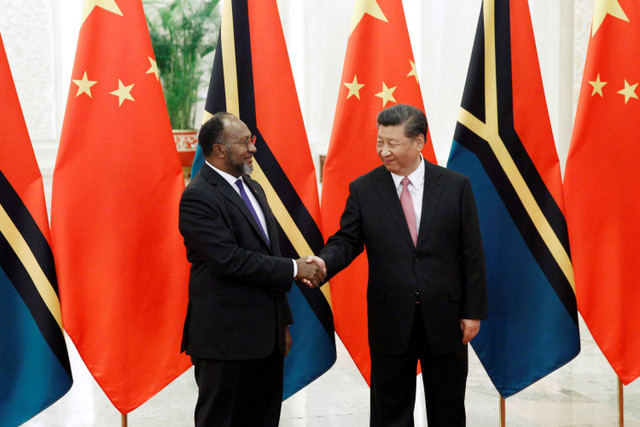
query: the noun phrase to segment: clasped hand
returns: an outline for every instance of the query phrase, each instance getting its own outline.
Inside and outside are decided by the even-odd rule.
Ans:
[[[321,258],[314,256],[309,256],[307,257],[303,257],[296,260],[297,268],[297,274],[295,279],[301,281],[311,288],[314,288],[318,286],[323,282],[327,272],[325,264]]]

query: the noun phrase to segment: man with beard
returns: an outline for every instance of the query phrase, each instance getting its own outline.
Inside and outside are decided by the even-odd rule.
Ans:
[[[255,140],[245,123],[229,113],[217,113],[201,127],[198,140],[206,160],[201,171],[185,189],[180,202],[179,229],[184,238],[188,260],[192,263],[189,284],[189,300],[183,335],[182,350],[190,355],[195,366],[195,377],[199,390],[195,413],[195,426],[278,426],[282,396],[284,359],[291,345],[288,327],[293,321],[286,295],[294,278],[317,284],[324,278],[324,272],[314,263],[307,263],[305,257],[296,260],[280,257],[276,223],[260,184],[248,177],[252,170],[253,155],[256,151]]]

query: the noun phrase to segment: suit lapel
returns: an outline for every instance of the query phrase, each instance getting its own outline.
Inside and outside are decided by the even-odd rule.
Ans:
[[[263,238],[266,244],[271,245],[271,248],[274,254],[279,254],[279,249],[277,228],[275,219],[271,211],[266,198],[263,192],[258,190],[258,185],[255,181],[246,176],[243,180],[258,202],[264,215],[267,228],[267,232],[269,239],[269,241]],[[261,237],[264,237],[262,232],[259,230]]]
[[[262,231],[247,206],[238,193],[221,175],[211,168],[205,165],[202,169],[202,172],[207,181],[214,185],[219,192],[233,204],[240,209],[246,219],[254,230],[260,237],[264,241],[267,246],[271,248]],[[258,201],[262,209],[265,214],[265,218],[268,218],[264,205],[266,204],[266,199],[263,203],[263,197],[257,195],[256,189],[247,182],[251,180],[243,180],[247,186],[254,195]],[[268,231],[271,241],[272,232]]]
[[[383,167],[376,169],[376,177],[380,184],[375,187],[383,204],[388,211],[401,235],[403,239],[412,249],[415,249],[404,213],[397,192],[395,185],[390,173]]]
[[[425,176],[424,185],[421,217],[417,240],[418,247],[423,244],[431,224],[434,218],[442,192],[442,184],[440,180],[440,173],[435,166],[425,161]]]

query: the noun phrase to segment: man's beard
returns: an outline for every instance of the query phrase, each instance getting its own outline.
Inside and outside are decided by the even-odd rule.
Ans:
[[[252,173],[253,169],[253,165],[251,163],[251,165],[244,162],[242,162],[242,170],[243,174],[248,176],[249,175]]]
[[[253,166],[248,164],[244,161],[240,162],[236,162],[227,150],[227,159],[229,166],[241,175],[247,175],[247,176],[251,174],[253,170]]]

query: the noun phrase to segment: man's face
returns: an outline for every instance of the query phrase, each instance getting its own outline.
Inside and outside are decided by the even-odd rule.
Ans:
[[[253,154],[257,151],[253,143],[245,144],[252,138],[252,134],[246,125],[240,120],[234,117],[226,119],[227,121],[223,136],[224,140],[227,144],[224,148],[226,156],[225,163],[225,171],[236,177],[243,175],[249,175],[252,171]]]
[[[425,142],[423,134],[412,138],[405,136],[404,131],[404,124],[393,126],[379,126],[377,137],[377,153],[388,171],[401,176],[407,176],[413,172],[418,167],[420,160],[420,151],[423,147]]]

